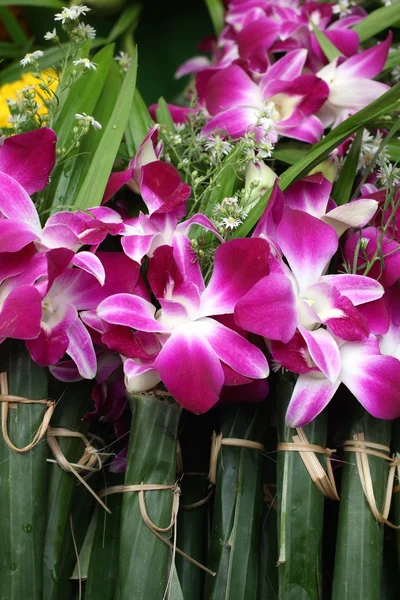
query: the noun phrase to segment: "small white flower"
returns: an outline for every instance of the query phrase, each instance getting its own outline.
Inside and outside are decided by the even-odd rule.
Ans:
[[[55,39],[58,37],[57,34],[56,28],[52,28],[54,29],[52,31],[48,31],[44,36],[44,38],[46,41],[50,41]]]
[[[100,123],[93,118],[95,117],[85,114],[87,113],[83,113],[81,114],[77,113],[76,115],[75,113],[75,119],[82,123],[90,125],[96,130],[98,130],[102,129],[102,127]]]
[[[350,0],[340,0],[338,3],[333,6],[332,10],[333,14],[335,14],[339,16],[339,18],[342,18],[346,16],[351,13],[352,8],[355,6],[355,2],[354,2]]]
[[[222,203],[227,206],[231,207],[235,206],[235,208],[238,204],[238,197],[236,196],[232,197],[228,197],[224,198]]]
[[[96,63],[91,62],[88,58],[83,58],[73,61],[73,63],[75,66],[82,65],[85,70],[96,70]]]
[[[15,114],[17,115],[10,115],[8,118],[9,121],[11,125],[16,126],[20,125],[26,121],[26,117],[25,116],[20,114]]]
[[[400,80],[400,65],[398,65],[391,71],[391,75],[393,79],[395,82],[399,82]]]
[[[54,17],[55,21],[62,21],[62,25],[68,20],[74,20],[78,19],[81,14],[86,15],[86,13],[90,11],[90,8],[84,5],[77,5],[69,8],[64,6],[61,13],[57,13]]]
[[[233,146],[227,141],[222,138],[217,134],[215,135],[210,135],[204,145],[205,150],[210,151],[213,158],[225,156],[229,153]]]
[[[118,55],[114,57],[114,59],[119,65],[122,70],[127,71],[130,65],[131,59],[128,55],[128,54],[120,50],[119,55]]]
[[[226,218],[222,218],[219,224],[219,226],[224,228],[225,229],[229,230],[233,230],[237,228],[238,226],[242,224],[242,220],[232,217],[224,217]]]
[[[77,30],[82,33],[89,39],[95,39],[96,35],[96,31],[91,25],[82,23],[79,23]]]
[[[20,64],[25,67],[26,66],[34,63],[40,58],[43,56],[43,52],[40,50],[38,50],[31,53],[26,54],[24,58],[20,61]]]

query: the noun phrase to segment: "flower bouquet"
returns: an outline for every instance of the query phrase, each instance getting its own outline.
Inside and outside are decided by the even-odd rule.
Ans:
[[[0,395],[2,430],[0,458],[1,599],[86,598],[152,600],[380,599],[391,587],[384,564],[387,548],[400,547],[398,487],[400,446],[396,421],[400,416],[400,232],[399,50],[395,46],[400,13],[397,2],[363,7],[361,3],[245,0],[206,0],[215,35],[202,44],[203,55],[188,59],[175,74],[186,79],[178,106],[161,99],[148,107],[136,87],[137,53],[133,33],[140,22],[140,7],[126,2],[107,38],[97,38],[95,28],[86,22],[90,7],[73,3],[55,14],[55,27],[44,36],[51,49],[34,48],[0,74],[4,88],[24,71],[21,87],[8,101],[0,154]],[[6,8],[1,8],[11,35],[21,34],[16,17]],[[122,39],[124,50],[115,56],[115,43]],[[392,581],[399,576],[400,557]]]

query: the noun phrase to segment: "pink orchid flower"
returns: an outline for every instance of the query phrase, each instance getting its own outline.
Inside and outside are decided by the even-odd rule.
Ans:
[[[329,87],[329,96],[317,115],[325,127],[337,125],[349,116],[363,108],[378,98],[389,89],[387,85],[373,80],[373,78],[380,74],[386,61],[393,36],[390,32],[386,40],[375,46],[344,60],[339,57],[321,69],[316,75],[326,82]]]
[[[158,125],[154,125],[151,129],[140,146],[135,156],[131,161],[127,170],[111,174],[103,198],[105,204],[125,183],[136,193],[141,195],[148,209],[150,215],[154,213],[160,214],[178,210],[182,210],[191,192],[190,186],[182,181],[179,173],[172,164],[161,161],[159,157],[162,150],[162,144],[157,144]]]
[[[238,302],[235,308],[235,321],[244,329],[287,344],[299,329],[307,343],[311,341],[308,334],[324,324],[339,338],[351,341],[368,338],[369,332],[367,319],[360,314],[355,306],[379,299],[384,291],[381,285],[371,278],[354,275],[325,275],[326,268],[338,248],[338,238],[333,228],[305,212],[285,207],[281,221],[276,230],[276,241],[288,263],[290,270],[282,263],[276,262],[270,274],[256,283],[254,287]],[[321,346],[322,353],[324,339],[311,342]]]
[[[381,354],[377,338],[371,336],[363,341],[339,343],[334,351],[334,344],[330,344],[330,353],[326,355],[326,359],[330,361],[330,378],[320,371],[312,371],[300,374],[296,383],[286,416],[286,421],[289,427],[301,427],[313,420],[326,406],[332,398],[339,387],[340,383],[344,384],[370,414],[377,418],[393,420],[400,416],[400,361],[392,356],[385,356]]]
[[[329,90],[325,82],[313,75],[300,75],[306,59],[306,51],[301,50],[289,53],[274,64],[257,84],[236,64],[215,73],[208,82],[206,98],[206,106],[211,118],[203,129],[203,135],[219,130],[235,138],[241,137],[250,131],[254,131],[259,139],[266,136],[275,141],[278,134],[312,143],[319,140],[323,132],[322,124],[315,115],[328,96]]]
[[[267,274],[269,247],[264,239],[238,239],[222,244],[216,252],[214,270],[209,283],[206,288],[198,264],[194,259],[193,253],[187,248],[188,259],[184,261],[187,265],[191,264],[191,272],[181,273],[172,256],[172,248],[160,247],[153,256],[149,281],[161,307],[158,311],[152,303],[133,295],[119,293],[107,299],[100,304],[97,310],[99,317],[109,323],[129,327],[139,331],[157,334],[162,347],[153,364],[163,383],[181,405],[196,413],[205,412],[217,402],[225,379],[222,363],[241,374],[252,379],[265,378],[268,374],[268,365],[262,352],[239,334],[216,321],[212,316],[233,313],[236,303],[259,279]],[[240,263],[240,272],[236,267]]]

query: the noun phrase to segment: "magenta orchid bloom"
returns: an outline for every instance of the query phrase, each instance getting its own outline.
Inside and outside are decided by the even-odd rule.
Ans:
[[[334,395],[340,384],[344,384],[370,414],[377,418],[393,420],[400,416],[400,361],[392,356],[385,356],[381,354],[377,338],[372,336],[366,340],[355,342],[347,342],[337,346],[335,351],[332,340],[330,353],[326,355],[326,360],[330,362],[330,379],[323,373],[313,370],[299,375],[286,415],[286,421],[289,427],[301,427],[313,420],[326,406]],[[308,360],[312,362],[311,351]]]
[[[290,52],[274,64],[257,84],[236,64],[215,73],[209,80],[205,97],[206,106],[211,118],[203,129],[205,135],[217,130],[228,134],[234,138],[243,137],[248,131],[254,131],[259,139],[266,136],[275,142],[278,134],[312,143],[319,140],[323,132],[322,124],[315,115],[328,97],[329,90],[325,82],[313,75],[301,75],[307,54],[304,50]]]
[[[287,261],[291,271],[282,263],[277,262],[269,275],[259,281],[235,306],[235,321],[244,329],[287,344],[299,329],[306,341],[318,345],[322,340],[309,338],[310,332],[314,332],[315,328],[325,325],[336,335],[342,339],[352,341],[366,339],[369,334],[368,322],[355,307],[359,305],[379,299],[384,293],[383,287],[371,278],[353,275],[324,275],[328,264],[338,248],[338,238],[333,228],[307,213],[286,207],[281,220],[276,230],[276,241]],[[323,345],[320,352],[324,352]]]
[[[380,74],[386,61],[392,40],[391,32],[385,41],[375,46],[357,54],[345,60],[338,58],[321,69],[316,75],[321,78],[329,85],[329,97],[317,115],[321,120],[324,126],[337,125],[349,116],[363,108],[386,92],[390,88],[387,85],[373,80],[373,78]]]
[[[158,160],[162,149],[162,144],[157,144],[158,125],[152,127],[139,148],[135,156],[131,161],[128,170],[111,174],[104,194],[103,203],[107,202],[125,183],[136,193],[140,194],[148,209],[150,216],[154,213],[160,214],[178,210],[182,210],[191,192],[190,186],[182,181],[178,172],[172,164]]]
[[[196,413],[205,412],[217,402],[225,379],[222,363],[250,379],[265,378],[268,374],[268,365],[262,352],[239,334],[213,319],[213,315],[232,314],[237,301],[262,277],[268,273],[268,260],[269,248],[266,241],[259,239],[238,239],[223,244],[216,252],[214,270],[209,285],[205,287],[198,263],[194,260],[194,256],[187,247],[188,260],[184,261],[191,268],[186,273],[182,273],[173,258],[172,248],[162,247],[157,250],[150,262],[149,282],[162,307],[158,312],[152,303],[133,295],[118,294],[107,299],[100,304],[97,310],[99,317],[108,323],[129,327],[138,331],[157,334],[162,347],[153,364],[163,383],[181,405]],[[236,267],[240,262],[242,268],[239,272]]]

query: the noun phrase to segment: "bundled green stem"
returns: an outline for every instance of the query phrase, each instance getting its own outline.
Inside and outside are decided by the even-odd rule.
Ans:
[[[353,452],[345,452],[342,473],[341,496],[334,573],[333,600],[380,600],[381,596],[384,525],[377,523],[364,495],[357,466],[357,455]],[[354,435],[363,433],[366,441],[390,446],[391,422],[374,418],[354,401],[348,439],[352,440]],[[374,492],[378,508],[382,510],[386,491],[388,472],[388,464],[384,459],[374,456],[368,456]]]
[[[258,591],[258,558],[261,524],[262,498],[262,463],[264,459],[259,450],[250,448],[227,446],[223,445],[219,453],[216,478],[214,509],[208,567],[217,573],[215,577],[206,576],[204,600],[256,600]],[[221,406],[221,433],[224,438],[235,438],[259,442],[263,441],[265,426],[261,410],[253,405]]]
[[[45,439],[28,451],[20,454],[10,449],[2,438],[0,445],[0,594],[1,600],[20,600],[25,597],[34,600],[42,600],[43,588],[43,556],[46,521],[46,468],[47,446]],[[31,359],[23,343],[9,340],[2,344],[0,362],[0,371],[8,373],[8,394],[31,399],[46,399],[48,395],[48,371],[35,364]],[[17,403],[9,409],[7,426],[10,439],[18,447],[23,447],[29,444],[40,426],[46,409],[46,405]]]
[[[44,597],[48,600],[58,600],[63,581],[61,572],[63,564],[62,554],[65,550],[64,542],[69,534],[71,508],[76,494],[78,481],[74,475],[63,470],[59,464],[55,463],[48,466],[47,498],[47,523],[44,554]],[[93,383],[86,381],[68,384],[61,396],[52,420],[52,426],[82,433],[86,433],[89,424],[83,421],[83,417],[90,408],[91,404],[91,392]],[[67,460],[72,463],[76,463],[82,456],[85,446],[79,438],[69,437],[59,437],[57,441],[62,452]],[[53,454],[49,454],[49,459],[54,460]]]
[[[278,497],[279,600],[319,600],[322,596],[322,545],[324,502],[324,497],[314,484],[298,452],[290,451],[278,451],[277,475],[278,485],[277,489]],[[296,431],[286,426],[285,421],[286,410],[294,388],[294,382],[282,382],[278,386],[278,442],[283,443],[292,443]],[[310,443],[325,447],[327,427],[326,414],[322,414],[303,429]]]
[[[132,424],[128,452],[125,485],[147,484],[174,485],[176,474],[176,442],[181,409],[174,403],[148,395],[142,394],[130,396],[129,401],[132,411]],[[119,600],[149,600],[162,600],[168,583],[171,561],[171,551],[147,526],[142,517],[139,502],[139,494],[135,492],[123,493],[121,524],[120,562],[119,579]],[[145,501],[148,514],[153,523],[159,527],[167,527],[171,519],[173,496],[171,490],[145,492]]]

